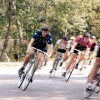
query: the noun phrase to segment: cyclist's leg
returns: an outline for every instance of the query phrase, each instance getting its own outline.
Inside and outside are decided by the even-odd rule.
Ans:
[[[99,65],[100,65],[100,56],[99,58],[97,57],[94,64],[92,69],[89,75],[88,80],[86,83],[86,92],[91,92],[96,88],[96,84],[93,84],[93,81],[97,70]]]
[[[91,84],[95,76],[97,70],[100,64],[100,48],[99,46],[97,53],[96,59],[92,69],[90,73],[88,81],[89,81]]]
[[[30,58],[31,58],[34,53],[34,49],[33,47],[25,57],[23,64],[24,67],[28,62]]]
[[[44,56],[44,54],[40,52],[39,52],[36,59],[36,65],[34,65],[38,68],[41,62],[41,60]]]
[[[48,61],[48,57],[44,57],[45,63],[44,61],[44,66],[46,66]]]
[[[25,66],[28,62],[30,58],[31,58],[34,53],[34,49],[33,47],[25,57],[22,67],[19,69],[18,73],[20,76],[23,72]]]
[[[78,55],[76,53],[72,53],[71,56],[71,57],[68,64],[67,63],[66,70],[68,70],[69,69],[74,60],[74,58]]]
[[[78,68],[78,66],[81,61],[85,59],[84,58],[85,54],[81,53],[79,56],[78,62],[77,63],[75,67],[77,70]]]
[[[77,53],[72,53],[71,56],[72,57],[68,59],[70,59],[69,62],[66,67],[66,71],[61,75],[65,77],[67,70],[70,69],[71,64],[72,64],[74,60],[77,55]],[[71,68],[72,69],[72,66]]]
[[[89,61],[89,65],[90,65],[92,61],[95,57],[96,56],[96,52],[94,51],[90,53],[90,55],[89,59],[90,57]]]
[[[89,75],[88,82],[91,83],[92,83],[95,76],[97,70],[100,65],[100,57],[96,57],[96,59],[92,69]]]
[[[55,54],[55,58],[53,62],[53,66],[51,70],[50,71],[51,74],[56,60],[58,56],[58,52]]]
[[[64,53],[62,53],[62,58],[63,60],[60,64],[61,67],[63,63],[63,62],[67,60],[68,58],[68,53],[66,52]]]
[[[89,75],[88,80],[86,84],[86,91],[90,91],[90,92],[94,89],[93,85],[93,81],[96,73],[100,64],[100,48],[99,46],[98,50],[95,62],[91,71]]]

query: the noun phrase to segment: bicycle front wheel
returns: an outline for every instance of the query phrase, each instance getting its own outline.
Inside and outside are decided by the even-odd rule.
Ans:
[[[22,85],[22,89],[23,91],[26,90],[30,83],[32,83],[33,76],[36,70],[36,67],[34,63],[34,67],[33,65],[30,70],[27,72],[24,80]]]
[[[22,85],[26,76],[26,75],[30,70],[33,63],[32,62],[28,62],[27,65],[26,65],[24,70],[21,76],[18,84],[18,88],[20,88]]]
[[[74,70],[70,70],[70,68],[66,74],[65,79],[66,83],[69,79],[73,71]]]
[[[22,74],[19,81],[18,86],[18,88],[20,88],[25,78],[26,74],[24,73],[22,73]]]
[[[55,72],[56,72],[59,60],[57,60],[59,59],[55,60],[55,62],[54,62],[52,70],[49,77],[51,78],[53,74],[55,77]]]

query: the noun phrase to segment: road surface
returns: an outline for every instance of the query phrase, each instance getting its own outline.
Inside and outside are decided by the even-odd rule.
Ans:
[[[0,100],[87,100],[89,99],[84,98],[83,96],[87,73],[89,72],[90,68],[87,68],[85,74],[83,75],[84,74],[79,75],[77,70],[75,71],[74,72],[70,80],[66,83],[64,78],[61,75],[61,74],[63,71],[61,70],[62,68],[59,69],[56,74],[55,77],[51,78],[49,78],[49,72],[51,68],[52,62],[48,62],[47,66],[42,68],[42,69],[36,72],[35,75],[33,83],[29,85],[29,87],[24,91],[20,90],[22,89],[17,88],[19,78],[17,74],[18,69],[20,68],[22,63],[0,63]],[[100,98],[98,94],[94,94],[89,100],[96,100],[100,100]]]

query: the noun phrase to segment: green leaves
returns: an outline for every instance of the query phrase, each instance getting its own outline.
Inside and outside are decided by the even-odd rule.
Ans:
[[[16,27],[16,21],[19,20],[22,26],[24,34],[24,36],[28,34],[28,36],[32,34],[31,32],[33,32],[36,28],[40,28],[43,23],[45,23],[49,24],[52,29],[51,29],[53,33],[57,32],[62,33],[68,33],[66,30],[66,28],[73,33],[76,30],[80,31],[84,31],[89,28],[90,30],[90,27],[89,22],[95,20],[99,19],[99,15],[98,15],[100,11],[99,6],[99,0],[79,0],[43,0],[14,0],[14,2],[16,7],[17,8],[12,10],[13,19],[13,23]],[[0,28],[2,28],[2,24],[4,26],[7,26],[7,4],[6,0],[1,4],[0,9]],[[14,32],[16,31],[17,34],[17,29],[15,29]],[[55,28],[55,29],[52,28],[56,27]]]

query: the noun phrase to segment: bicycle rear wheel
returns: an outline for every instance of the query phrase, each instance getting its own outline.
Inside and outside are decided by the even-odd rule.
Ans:
[[[55,61],[53,65],[52,72],[51,72],[49,77],[51,78],[53,74],[55,77],[55,72],[56,72],[59,61],[58,59],[56,60]]]
[[[31,68],[27,73],[24,80],[22,85],[22,89],[23,91],[26,90],[30,83],[32,83],[33,76],[37,68],[36,67],[34,63],[34,67],[33,65]]]

